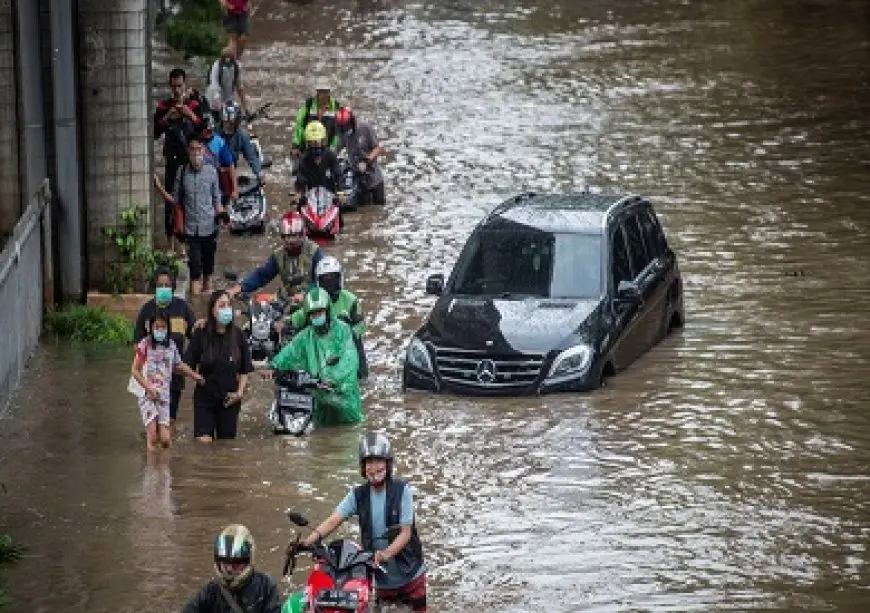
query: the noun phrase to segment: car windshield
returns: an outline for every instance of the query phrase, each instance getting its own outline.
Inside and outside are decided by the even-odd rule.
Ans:
[[[508,297],[513,295],[555,298],[588,298],[601,296],[601,238],[598,234],[580,233],[545,232],[526,226],[520,226],[523,230],[482,230],[472,235],[462,252],[456,265],[452,286],[455,294],[503,296]]]

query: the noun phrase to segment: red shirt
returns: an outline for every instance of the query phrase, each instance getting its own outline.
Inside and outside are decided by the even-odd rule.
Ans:
[[[242,14],[246,14],[248,11],[248,0],[228,0],[229,8],[230,13]]]

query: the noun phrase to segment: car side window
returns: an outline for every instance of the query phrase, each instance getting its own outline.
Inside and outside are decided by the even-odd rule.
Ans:
[[[631,281],[633,277],[631,273],[628,251],[624,234],[620,226],[617,225],[611,239],[611,272],[613,280],[613,286],[615,290],[621,281]]]
[[[648,263],[650,259],[647,253],[638,219],[636,214],[631,214],[623,220],[623,226],[627,237],[632,273],[632,278],[636,278],[641,273]]]
[[[665,251],[660,236],[660,228],[655,224],[654,215],[651,210],[645,209],[638,214],[644,241],[647,251],[651,260],[658,257]]]

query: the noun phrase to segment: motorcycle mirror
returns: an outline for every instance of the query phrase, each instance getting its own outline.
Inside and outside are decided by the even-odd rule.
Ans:
[[[224,272],[224,277],[226,280],[234,283],[238,281],[238,276],[239,278],[238,272],[233,269],[226,269]]]
[[[309,522],[305,516],[300,513],[293,511],[288,511],[286,514],[288,520],[294,524],[301,527],[308,526]]]
[[[262,160],[261,165],[262,168],[265,169],[271,168],[273,162],[270,158],[266,158]]]

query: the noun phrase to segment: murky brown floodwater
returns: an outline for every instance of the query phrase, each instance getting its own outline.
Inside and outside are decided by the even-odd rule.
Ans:
[[[797,610],[859,612],[870,610],[870,416],[870,284],[865,273],[870,267],[870,10],[863,1],[599,2],[508,1],[287,3],[266,0],[255,22],[247,82],[258,99],[276,102],[275,123],[263,129],[267,150],[280,161],[288,146],[289,120],[315,76],[332,75],[339,95],[378,126],[386,144],[390,206],[354,215],[335,249],[369,311],[372,378],[367,387],[367,427],[387,429],[398,451],[400,472],[418,485],[418,513],[430,563],[433,611],[632,611]],[[129,351],[89,355],[44,346],[35,360],[14,413],[0,423],[5,494],[0,497],[4,527],[31,548],[29,561],[8,572],[18,611],[175,611],[210,575],[210,539],[223,523],[249,523],[259,541],[259,567],[277,574],[289,530],[281,512],[291,506],[322,517],[355,479],[356,429],[321,430],[307,440],[278,440],[265,433],[266,384],[248,401],[240,440],[210,448],[190,441],[190,408],[183,408],[183,433],[168,463],[145,463],[137,413],[125,390]],[[523,189],[575,190],[588,182],[595,187],[639,192],[653,198],[684,267],[688,320],[685,328],[596,394],[503,400],[401,395],[399,380],[403,344],[432,302],[423,292],[425,274],[449,268],[476,219],[502,199]],[[264,257],[267,238],[226,239],[221,244],[220,264],[247,267]],[[276,203],[289,184],[286,164],[276,164],[271,196]]]

